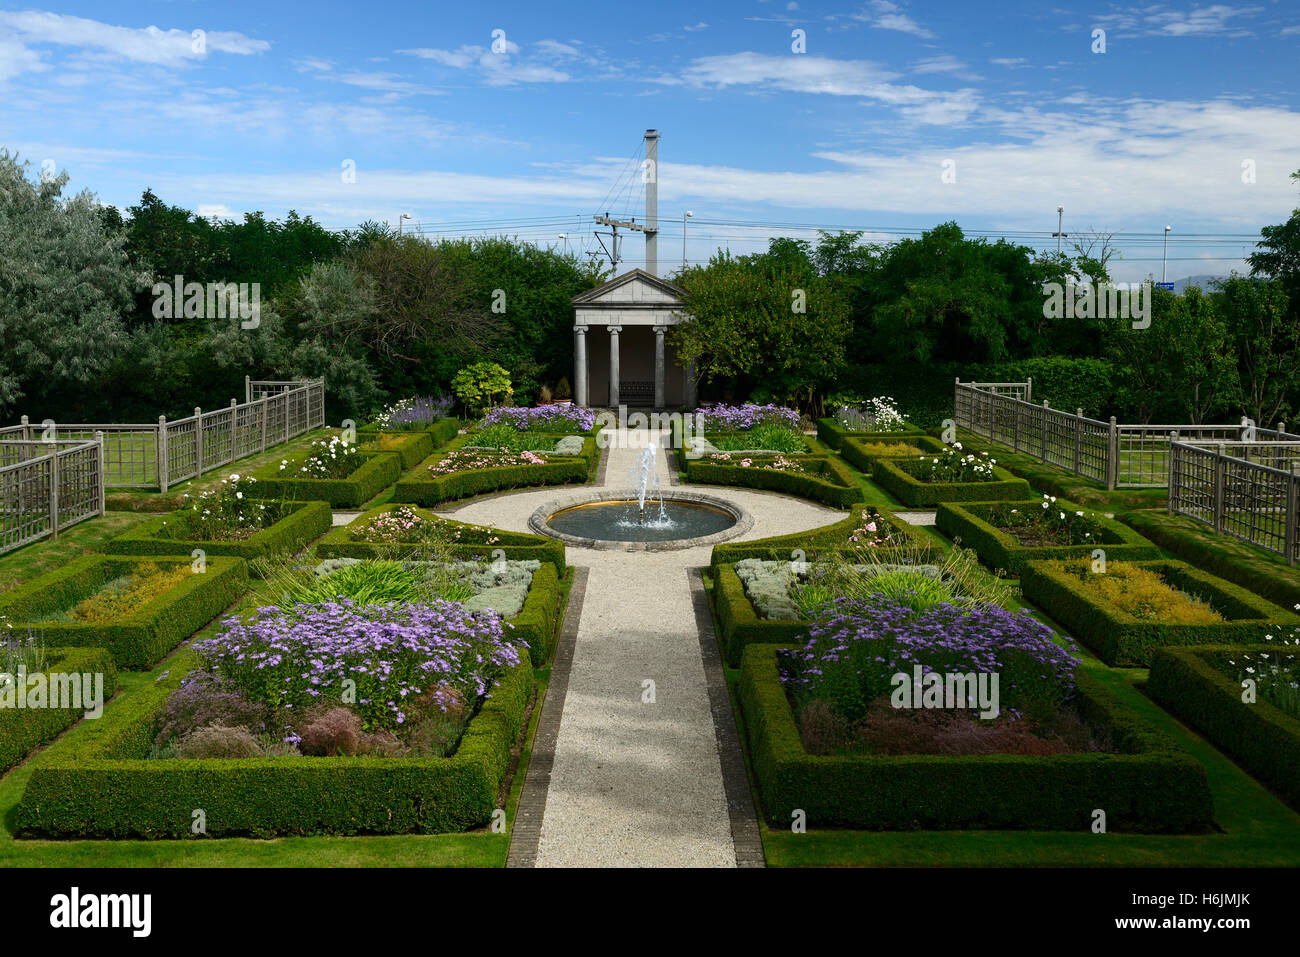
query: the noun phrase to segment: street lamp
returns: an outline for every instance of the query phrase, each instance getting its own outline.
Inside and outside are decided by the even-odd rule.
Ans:
[[[686,210],[683,216],[683,247],[682,268],[684,273],[687,267],[687,247],[686,234],[687,220],[694,216],[692,211]]]
[[[403,225],[403,221],[410,220],[412,219],[412,214],[404,212],[400,215],[399,220],[399,236],[402,235]]]
[[[561,239],[564,244],[564,253],[566,257],[568,256],[567,241],[567,233],[561,233],[557,234],[557,238]]]
[[[1172,228],[1171,224],[1164,227],[1164,240],[1162,256],[1162,285],[1166,280],[1167,246],[1168,234]]]

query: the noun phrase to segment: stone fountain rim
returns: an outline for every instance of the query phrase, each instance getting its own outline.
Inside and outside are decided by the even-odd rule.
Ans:
[[[639,494],[639,488],[593,490],[546,502],[537,508],[529,518],[529,529],[534,533],[558,540],[569,546],[588,549],[631,551],[672,551],[715,544],[741,536],[751,530],[755,520],[749,511],[737,503],[711,495],[684,489],[666,489],[662,491],[662,500],[709,506],[729,513],[736,519],[735,524],[724,530],[704,536],[653,542],[630,542],[580,537],[557,531],[547,524],[547,519],[555,513],[572,507],[601,502],[637,501]]]

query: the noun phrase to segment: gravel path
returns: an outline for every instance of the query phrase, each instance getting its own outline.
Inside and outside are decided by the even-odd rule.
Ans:
[[[568,563],[589,569],[536,855],[536,866],[736,866],[737,858],[702,654],[700,631],[692,601],[690,570],[709,564],[709,546],[664,552],[630,552],[568,548]],[[755,516],[755,526],[738,540],[795,532],[836,522],[843,514],[800,500],[757,492],[707,487],[705,491],[743,506]],[[540,504],[565,497],[566,490],[551,487],[482,500],[442,512],[462,521],[527,532],[528,518]],[[618,433],[601,488],[623,489],[651,432]],[[668,485],[667,459],[661,448],[658,457],[661,484]]]

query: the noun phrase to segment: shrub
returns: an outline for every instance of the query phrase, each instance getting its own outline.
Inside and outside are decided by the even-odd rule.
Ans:
[[[950,501],[1026,500],[1032,496],[1029,484],[997,465],[991,465],[991,479],[967,482],[944,482],[932,480],[924,471],[934,464],[923,458],[915,461],[902,459],[880,459],[876,461],[873,476],[874,481],[892,494],[907,507],[927,507]]]
[[[446,418],[451,410],[452,398],[448,394],[436,397],[429,396],[400,399],[371,416],[371,424],[380,431],[398,432],[424,431],[437,420]]]
[[[363,736],[361,717],[347,708],[335,707],[305,725],[301,732],[300,749],[304,754],[327,757],[357,754],[361,747]]]
[[[509,372],[498,364],[488,361],[480,361],[458,371],[452,379],[451,384],[452,390],[464,406],[476,414],[488,407],[495,406],[499,401],[507,401],[513,394]]]
[[[278,553],[294,553],[332,528],[332,511],[326,502],[282,502],[284,516],[267,527],[259,529],[245,539],[213,541],[198,539],[180,540],[171,529],[169,515],[151,519],[108,542],[104,550],[110,554],[131,555],[190,555],[196,548],[208,555],[225,555],[256,558]]]
[[[757,424],[747,431],[736,433],[722,433],[711,436],[710,440],[715,448],[724,451],[743,451],[762,450],[786,453],[803,453],[807,451],[807,445],[801,433],[784,423],[765,421]]]
[[[183,737],[199,729],[215,724],[230,728],[241,727],[260,733],[266,732],[271,715],[269,707],[265,703],[251,701],[231,682],[209,672],[199,670],[193,672],[182,681],[179,688],[166,700],[159,715],[157,732],[154,738],[155,747],[163,747],[174,739]]]
[[[49,707],[33,709],[8,708],[0,708],[0,772],[6,771],[24,759],[33,749],[54,739],[67,728],[81,720],[88,708]],[[117,684],[117,671],[111,654],[103,648],[87,648],[42,647],[39,668],[26,668],[29,676],[39,671],[51,682],[59,675],[103,675],[103,697],[105,701],[114,694]],[[4,668],[8,674],[17,674],[15,666]]]
[[[261,742],[246,727],[228,727],[220,725],[210,725],[190,732],[176,743],[174,751],[175,758],[188,759],[221,758],[226,759],[257,757],[264,751]]]
[[[822,502],[833,507],[846,507],[860,498],[861,492],[854,477],[842,463],[825,456],[798,456],[791,460],[801,466],[801,471],[779,470],[768,467],[776,458],[756,455],[748,458],[749,466],[743,465],[741,461],[688,459],[684,449],[679,449],[679,462],[686,480],[693,483],[726,485],[782,492]]]
[[[252,492],[265,498],[277,498],[307,501],[323,501],[335,508],[356,508],[373,498],[395,481],[402,474],[398,455],[383,452],[366,455],[357,452],[355,456],[348,452],[344,459],[354,467],[352,471],[340,477],[328,479],[309,477],[297,469],[294,464],[298,459],[294,456],[256,470],[253,475],[259,480]]]
[[[716,431],[739,431],[750,430],[762,424],[778,424],[797,432],[801,418],[797,410],[773,404],[762,404],[747,403],[740,405],[717,405],[707,408],[696,408],[694,416],[705,432]]]
[[[556,434],[589,433],[595,428],[597,414],[591,409],[569,405],[553,405],[534,408],[501,406],[487,410],[480,424],[484,429],[497,425],[508,426],[518,432],[540,432]]]

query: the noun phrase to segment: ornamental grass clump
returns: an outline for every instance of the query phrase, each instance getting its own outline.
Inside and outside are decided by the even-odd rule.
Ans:
[[[724,451],[769,451],[785,453],[799,453],[807,451],[803,437],[795,428],[783,422],[765,421],[740,434],[719,434],[712,437],[711,441],[715,448]]]
[[[913,675],[915,666],[923,673],[998,675],[1001,713],[1008,719],[1051,720],[1074,697],[1078,660],[1071,651],[1055,642],[1052,630],[1024,611],[1013,612],[994,605],[961,606],[943,602],[918,611],[905,603],[874,596],[864,599],[835,599],[811,626],[805,647],[784,657],[782,679],[798,711],[812,701],[825,701],[849,723],[862,719],[875,701],[890,698],[895,674]]]
[[[556,444],[555,438],[541,433],[516,430],[512,424],[500,422],[487,426],[470,436],[463,448],[479,449],[483,448],[510,452],[535,451],[553,451]]]
[[[286,503],[254,499],[251,488],[257,481],[251,476],[241,476],[236,473],[222,480],[220,489],[204,491],[177,514],[163,521],[158,537],[174,540],[203,541],[227,541],[244,540],[279,521],[289,513]],[[187,492],[183,498],[190,500]]]
[[[505,670],[519,664],[527,643],[510,641],[503,620],[493,611],[470,613],[459,603],[447,601],[363,606],[349,599],[325,604],[284,609],[273,606],[261,608],[247,619],[233,618],[224,621],[218,633],[193,645],[204,668],[234,684],[247,699],[268,703],[277,714],[291,715],[318,702],[354,700],[365,730],[399,732],[418,708],[417,700],[424,696],[432,708],[443,713],[465,701],[479,701],[494,688]]]
[[[740,405],[718,405],[708,408],[699,408],[693,413],[705,432],[746,431],[763,424],[773,424],[797,431],[801,420],[798,410],[772,404],[745,403]]]
[[[997,477],[994,471],[996,460],[989,457],[987,452],[974,453],[963,453],[962,443],[958,442],[944,448],[937,455],[921,460],[922,466],[915,476],[923,481],[939,483],[971,483],[995,481]]]

